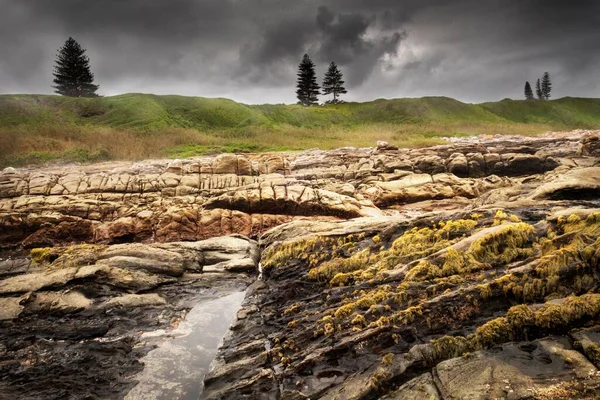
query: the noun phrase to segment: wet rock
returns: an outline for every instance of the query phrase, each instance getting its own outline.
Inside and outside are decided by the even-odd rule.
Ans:
[[[474,353],[465,357],[452,359],[441,363],[435,368],[435,381],[444,399],[464,399],[501,398],[524,399],[553,393],[561,385],[583,383],[590,377],[594,378],[589,384],[598,384],[600,380],[597,369],[580,353],[574,350],[566,338],[550,338],[530,343],[508,344],[492,351]]]
[[[187,340],[186,314],[196,304],[234,290],[239,299],[231,315],[236,317],[205,379],[204,398],[370,399],[375,398],[477,398],[482,395],[502,398],[557,397],[578,399],[598,392],[597,371],[587,360],[595,360],[600,304],[598,292],[598,198],[593,177],[599,176],[593,141],[575,133],[527,138],[502,136],[470,139],[424,149],[348,148],[287,153],[224,155],[185,160],[10,170],[0,173],[0,246],[7,252],[0,263],[0,393],[11,398],[119,398],[153,392],[182,398],[185,389],[171,377],[172,371],[198,386],[207,366],[185,367],[192,360],[187,352],[168,352],[164,360],[180,360],[179,369],[148,364],[142,375],[140,359],[169,338]],[[252,281],[241,307],[237,308],[244,288]],[[31,261],[20,248],[34,248]],[[131,392],[136,379],[143,382]]]
[[[435,384],[431,373],[428,372],[420,376],[411,380],[400,387],[392,393],[382,398],[382,400],[443,400],[439,393],[438,389]]]

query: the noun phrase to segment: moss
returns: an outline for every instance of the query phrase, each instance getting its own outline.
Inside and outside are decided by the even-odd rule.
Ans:
[[[323,263],[317,267],[311,269],[307,274],[307,278],[313,280],[328,281],[337,276],[339,277],[333,283],[343,283],[348,281],[349,277],[341,274],[355,271],[362,268],[369,263],[370,249],[366,249],[361,251],[349,258],[337,258]]]
[[[313,238],[286,243],[276,247],[272,247],[267,250],[263,256],[262,261],[262,265],[264,269],[269,269],[285,263],[288,260],[296,258],[305,259],[313,252],[316,246],[319,241],[319,237]]]
[[[453,248],[451,246],[445,254],[444,261],[441,272],[442,276],[448,276],[458,274],[465,270],[466,264],[466,260],[464,255]]]
[[[289,328],[295,328],[299,325],[301,321],[297,320],[293,320],[289,322],[288,325]]]
[[[324,327],[324,335],[329,337],[334,335],[335,331],[334,325],[331,323],[326,323]]]
[[[463,234],[472,230],[477,226],[477,221],[466,219],[442,222],[436,227],[414,228],[405,232],[392,243],[389,249],[376,252],[370,249],[365,249],[347,258],[338,258],[330,260],[312,268],[307,275],[309,279],[329,282],[333,286],[346,286],[355,282],[371,280],[375,278],[380,272],[394,268],[398,265],[410,262],[426,256],[449,246]]]
[[[31,260],[39,264],[42,264],[50,262],[53,254],[52,255],[53,248],[47,247],[43,247],[45,248],[35,248],[30,251],[30,254]]]
[[[522,248],[531,242],[535,228],[527,223],[517,223],[505,226],[497,231],[475,241],[470,247],[468,252],[471,257],[478,262],[487,263],[501,261],[504,265],[524,256],[530,256],[532,253],[531,249],[524,249]]]
[[[295,303],[287,307],[283,312],[283,316],[287,316],[285,315],[296,313],[300,307],[300,305],[299,303]]]
[[[56,269],[61,268],[65,268],[75,266],[92,264],[96,262],[102,252],[108,247],[107,245],[89,244],[82,244],[80,245],[72,246],[62,249],[55,250],[58,257],[52,264],[52,268]]]
[[[391,287],[388,285],[384,285],[368,292],[363,290],[356,293],[356,294],[348,303],[341,306],[334,311],[333,315],[336,320],[343,320],[352,314],[355,309],[367,310],[371,307],[382,303],[394,296],[394,292],[391,291]]]
[[[360,314],[355,314],[355,315],[351,322],[352,325],[357,325],[363,327],[367,325],[367,324],[366,320],[364,316]]]
[[[594,344],[590,344],[585,347],[585,353],[589,360],[598,368],[600,368],[600,348],[598,345]]]
[[[533,226],[523,223],[517,223],[504,226],[499,230],[473,242],[467,251],[462,253],[450,246],[443,256],[443,263],[439,266],[426,259],[422,260],[407,273],[405,280],[415,281],[432,280],[457,275],[463,276],[467,274],[489,269],[498,263],[507,264],[518,259],[524,259],[533,255],[533,249],[526,246],[532,243],[532,238],[534,230]]]
[[[483,300],[486,300],[491,297],[493,293],[491,289],[489,284],[478,285],[480,296]]]
[[[372,389],[377,390],[382,386],[382,385],[390,376],[389,372],[384,369],[384,368],[381,367],[376,370],[376,372],[370,377],[369,381],[369,385]]]
[[[494,222],[493,224],[494,226],[502,224],[502,223],[508,219],[508,215],[502,210],[498,210],[495,214],[494,218]]]
[[[389,317],[383,316],[377,320],[369,324],[369,327],[374,328],[379,327],[377,328],[382,328],[391,325],[392,321]]]
[[[546,334],[572,328],[590,319],[600,317],[600,294],[593,293],[580,296],[570,296],[561,303],[547,303],[537,310],[532,310],[526,305],[517,305],[508,310],[504,317],[499,317],[488,322],[476,329],[475,333],[467,336],[447,336],[431,341],[432,348],[438,360],[458,356],[467,351],[472,351],[487,348],[493,345],[510,341],[522,336],[528,327],[536,327],[541,334]]]
[[[423,311],[422,306],[418,305],[416,306],[412,306],[392,316],[392,319],[395,323],[408,325],[414,322],[417,318],[423,316]]]
[[[466,337],[460,336],[444,336],[440,338],[432,340],[431,343],[433,354],[435,360],[443,360],[458,357],[466,352],[470,352],[476,350],[473,346],[473,343],[469,341]]]
[[[581,234],[593,237],[598,237],[600,234],[600,211],[589,214],[585,219],[584,219],[577,215],[573,214],[566,218],[559,218],[558,222],[558,226],[560,233],[568,233],[577,232]]]
[[[476,220],[482,219],[484,216],[484,215],[480,213],[476,213],[476,212],[471,214],[471,219]]]
[[[334,313],[334,318],[337,320],[343,319],[352,314],[356,306],[355,302],[341,306]]]
[[[392,353],[388,353],[384,355],[381,361],[381,365],[385,367],[388,367],[392,365],[393,364],[394,354]]]
[[[288,242],[275,246],[269,247],[261,259],[263,267],[266,270],[285,264],[288,260],[297,259],[308,261],[309,267],[313,267],[335,256],[340,256],[346,252],[354,251],[357,242],[364,238],[364,234],[340,236],[319,236]]]
[[[512,327],[516,329],[520,329],[526,326],[533,326],[535,323],[535,314],[528,306],[523,304],[511,307],[507,312],[505,317],[508,322]]]

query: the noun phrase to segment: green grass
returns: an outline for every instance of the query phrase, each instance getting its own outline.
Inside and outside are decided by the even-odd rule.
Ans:
[[[492,103],[468,104],[444,97],[411,98],[321,106],[308,108],[296,105],[246,105],[226,99],[138,94],[125,94],[117,96],[83,99],[46,95],[0,95],[0,166],[32,164],[57,160],[85,162],[113,159],[138,159],[150,157],[187,157],[220,152],[255,152],[320,148],[326,149],[344,146],[373,146],[377,140],[384,140],[400,146],[417,147],[441,143],[441,136],[466,136],[480,134],[538,134],[549,130],[592,129],[600,127],[600,99],[566,98],[549,101],[530,101],[504,100]]]

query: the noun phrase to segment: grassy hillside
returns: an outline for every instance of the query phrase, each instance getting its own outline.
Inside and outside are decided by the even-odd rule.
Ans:
[[[420,146],[438,143],[440,136],[484,134],[534,134],[552,130],[600,127],[600,99],[565,98],[546,102],[505,100],[493,103],[467,104],[448,98],[438,97],[410,99],[379,100],[363,103],[349,103],[307,108],[295,105],[245,105],[226,99],[138,94],[127,94],[119,96],[83,99],[38,95],[0,95],[0,165],[17,165],[61,159],[68,161],[94,161],[108,159],[137,159],[149,157],[182,157],[222,151],[296,150],[315,147],[330,148],[342,146],[371,146],[378,140],[385,140],[401,146]]]

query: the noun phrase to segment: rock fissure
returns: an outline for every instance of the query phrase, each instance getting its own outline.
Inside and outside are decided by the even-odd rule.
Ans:
[[[195,372],[205,374],[203,399],[363,399],[540,398],[593,398],[600,391],[600,212],[597,131],[587,135],[553,134],[538,138],[489,138],[421,149],[350,149],[262,155],[226,155],[196,159],[2,171],[0,179],[0,242],[7,256],[0,259],[0,347],[0,391],[13,398],[85,397],[91,392],[98,398],[135,398],[135,379],[151,372],[153,367],[139,364],[154,345],[168,342],[166,337],[185,321],[189,309],[246,289],[244,299],[210,369],[200,366]],[[159,386],[188,390],[174,379]],[[99,378],[89,383],[89,373]],[[262,279],[255,279],[260,265]]]

